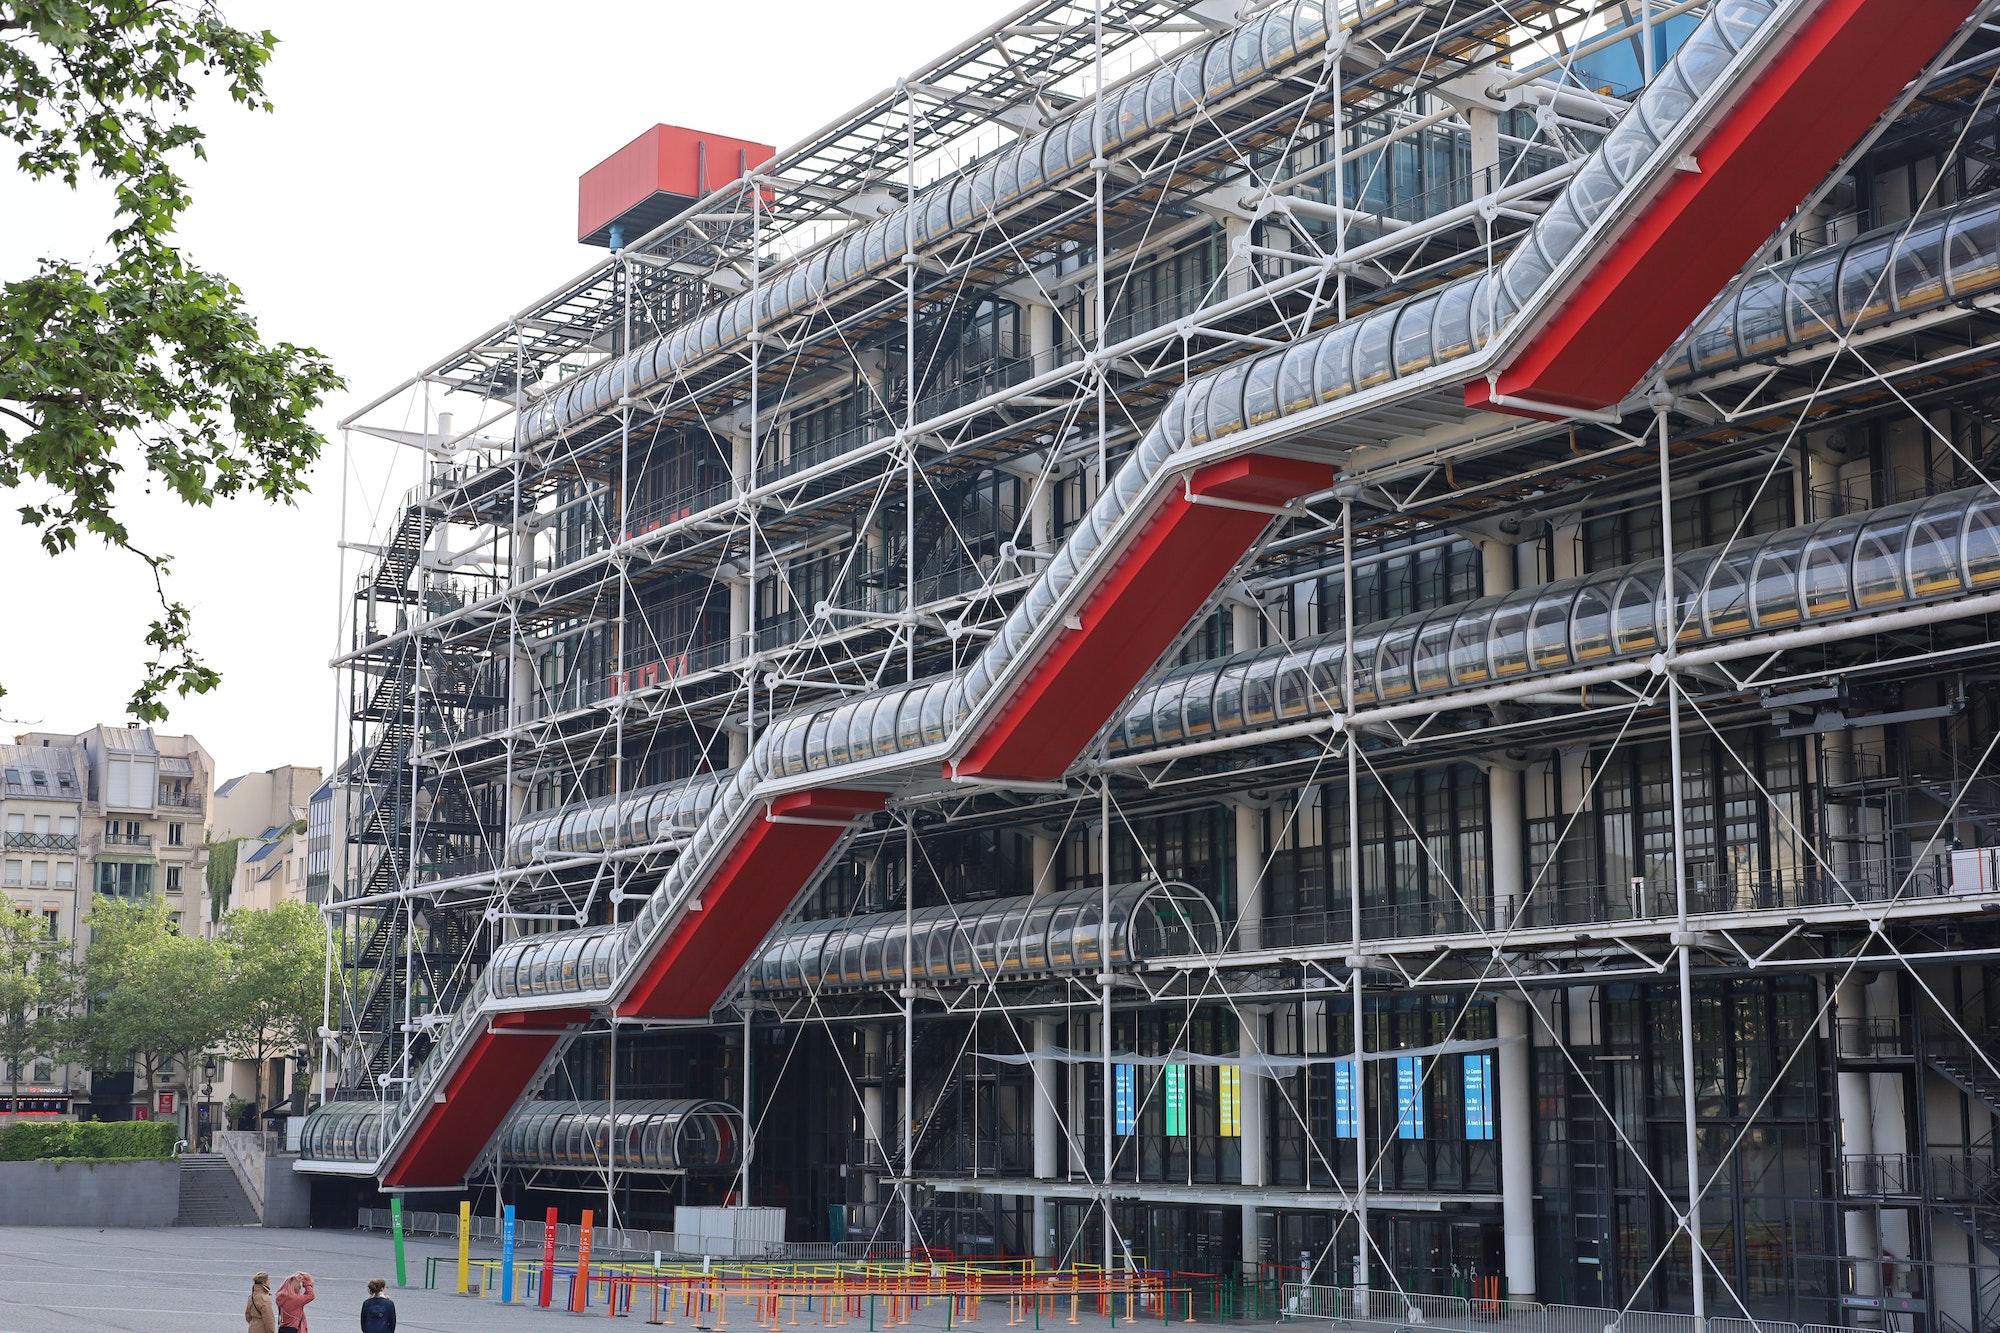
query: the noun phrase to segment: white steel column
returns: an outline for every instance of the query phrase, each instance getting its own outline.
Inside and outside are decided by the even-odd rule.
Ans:
[[[1265,1079],[1260,1071],[1243,1064],[1238,1066],[1240,1183],[1248,1188],[1266,1185]],[[1239,1057],[1247,1062],[1267,1051],[1262,1012],[1248,1007],[1238,1009],[1239,1037]],[[1258,1204],[1246,1200],[1241,1206],[1241,1252],[1245,1274],[1254,1276],[1257,1251]]]
[[[1223,219],[1222,230],[1225,247],[1225,273],[1226,295],[1232,297],[1247,293],[1253,285],[1252,262],[1249,252],[1251,233],[1251,222],[1240,216],[1232,214]]]
[[[1911,1148],[1904,1073],[1893,1070],[1868,1074],[1873,1151],[1882,1158],[1904,1158]],[[1880,1262],[1892,1264],[1898,1280],[1908,1273],[1913,1249],[1909,1210],[1885,1209],[1879,1215],[1877,1242]],[[1865,989],[1871,1026],[1879,1031],[1901,1033],[1900,970],[1885,970]]]
[[[1056,865],[1058,843],[1055,837],[1045,832],[1037,831],[1030,835],[1030,851],[1032,879],[1031,894],[1035,897],[1041,897],[1055,892],[1059,885],[1060,878]]]
[[[743,1117],[742,1156],[738,1204],[745,1207],[750,1205],[750,1174],[754,1155],[755,1131],[753,1075],[754,1071],[753,1010],[746,1002],[742,1016],[742,1113]]]
[[[1703,1252],[1700,1199],[1703,1185],[1698,1147],[1698,1095],[1693,1036],[1691,958],[1694,937],[1688,922],[1688,898],[1684,851],[1686,834],[1680,691],[1672,663],[1677,638],[1672,501],[1669,468],[1669,436],[1666,404],[1656,402],[1664,573],[1661,582],[1667,665],[1665,681],[1669,705],[1670,784],[1673,831],[1672,865],[1676,910],[1675,942],[1678,946],[1679,1009],[1684,1103],[1687,1198],[1685,1230],[1690,1248],[1690,1278],[1696,1333],[1705,1329],[1705,1256]]]
[[[1491,929],[1509,930],[1525,890],[1525,821],[1521,774],[1511,769],[1495,765],[1488,767],[1489,857],[1492,887]],[[1514,591],[1518,579],[1515,546],[1490,537],[1477,543],[1482,566],[1482,596],[1490,596]],[[1492,114],[1475,112],[1474,116],[1492,120]]]
[[[1840,1152],[1843,1157],[1868,1158],[1876,1153],[1869,1073],[1860,1071],[1840,1071],[1836,1077],[1840,1125]],[[1880,1295],[1880,1240],[1875,1209],[1866,1207],[1847,1208],[1843,1214],[1845,1250],[1852,1263],[1855,1295],[1866,1298]],[[1867,990],[1851,973],[1835,989],[1835,1048],[1837,1053],[1851,1031],[1858,1042],[1867,1040]],[[1872,1312],[1857,1311],[1865,1317]]]
[[[1100,799],[1100,837],[1101,903],[1097,947],[1099,966],[1097,977],[1100,1011],[1100,1042],[1103,1096],[1103,1150],[1100,1182],[1104,1232],[1103,1264],[1109,1272],[1117,1253],[1110,1187],[1114,1168],[1115,1126],[1114,1072],[1112,1058],[1113,1022],[1111,994],[1113,977],[1109,969],[1108,934],[1110,927],[1111,869],[1109,777],[1101,778]]]
[[[1262,934],[1265,820],[1262,807],[1245,800],[1233,804],[1235,889],[1237,900],[1236,946],[1241,950],[1259,948]],[[1262,1070],[1244,1062],[1237,1069],[1240,1183],[1245,1186],[1265,1185],[1265,1080]],[[1247,1061],[1266,1052],[1261,1013],[1248,1008],[1238,1008],[1239,1056]],[[1257,1226],[1257,1204],[1248,1201],[1241,1205],[1241,1244],[1246,1273],[1254,1273]]]
[[[1032,1134],[1033,1175],[1040,1180],[1056,1180],[1061,1172],[1062,1127],[1058,1111],[1058,1062],[1051,1058],[1035,1058],[1031,1063],[1033,1083]],[[1059,881],[1055,864],[1058,847],[1055,837],[1043,832],[1031,834],[1031,860],[1034,877],[1031,895],[1042,898],[1056,891]],[[1032,1053],[1038,1054],[1055,1049],[1060,1043],[1061,1019],[1037,1017],[1029,1025]],[[1039,1194],[1034,1201],[1036,1246],[1047,1241],[1048,1200]]]
[[[1057,547],[1055,528],[1056,497],[1061,474],[1052,462],[1055,452],[1052,447],[1043,464],[1027,482],[1030,488],[1027,502],[1029,511],[1028,541],[1034,550],[1051,554]],[[1019,300],[1025,325],[1031,373],[1042,374],[1054,368],[1058,359],[1056,341],[1056,311],[1047,301],[1022,295]]]
[[[727,587],[729,620],[729,660],[733,663],[743,663],[755,653],[753,616],[754,584],[754,538],[746,570],[743,566],[725,565],[717,574]],[[732,476],[739,500],[745,497],[754,484],[753,471],[754,454],[752,441],[740,433],[730,436]],[[730,727],[727,738],[729,763],[733,767],[742,765],[749,757],[749,737],[741,727]]]
[[[1498,189],[1502,182],[1500,167],[1500,112],[1484,106],[1466,105],[1461,109],[1469,130],[1470,162],[1473,175],[1472,191],[1474,195],[1489,194]]]
[[[902,1202],[906,1252],[918,1243],[914,1209],[909,1182],[913,1175],[914,1087],[913,1019],[916,990],[911,983],[913,970],[906,965],[903,984],[899,991],[902,1015],[902,1086],[899,1099],[900,1117],[900,1152],[897,1165],[898,1189]],[[913,958],[914,883],[916,850],[913,825],[906,816],[904,823],[905,830],[903,956],[906,961]]]
[[[1366,1310],[1370,1283],[1369,1178],[1365,1063],[1366,1029],[1363,977],[1364,965],[1358,757],[1358,736],[1351,728],[1343,734],[1346,757],[1347,852],[1351,936],[1348,959],[1353,1024],[1351,1075],[1352,1104],[1357,1172],[1354,1214],[1357,1227],[1356,1261],[1353,1276],[1357,1308]],[[1348,714],[1354,710],[1354,579],[1353,498],[1348,494],[1342,496],[1343,664],[1342,705]],[[1310,1184],[1312,1147],[1309,1132],[1306,1138],[1305,1178]],[[1302,1023],[1301,1052],[1310,1053],[1312,1036]],[[1335,1119],[1339,1116],[1337,1089]]]
[[[1262,807],[1248,800],[1238,800],[1232,804],[1234,843],[1234,880],[1237,916],[1236,947],[1243,950],[1259,949],[1262,936],[1265,821]]]
[[[1487,766],[1490,862],[1492,890],[1491,929],[1503,931],[1513,928],[1527,890],[1526,875],[1525,817],[1522,775],[1517,769],[1497,763]]]
[[[1532,1066],[1529,1036],[1531,1025],[1527,999],[1517,995],[1502,995],[1496,999],[1496,1032],[1501,1040],[1496,1059],[1500,1128],[1502,1205],[1507,1298],[1534,1301],[1537,1289],[1533,1199],[1533,1119]]]
[[[1231,652],[1239,653],[1261,646],[1261,629],[1262,615],[1259,607],[1251,603],[1232,597],[1228,602],[1231,630]]]
[[[1057,1060],[1050,1058],[1035,1058],[1031,1064],[1034,1097],[1032,1146],[1035,1178],[1054,1181],[1060,1174],[1061,1127],[1058,1112]],[[1036,1055],[1055,1049],[1060,1040],[1059,1019],[1037,1018],[1030,1023]]]
[[[871,1209],[879,1203],[880,1165],[887,1157],[884,1114],[885,1024],[871,1023],[863,1026],[863,1072],[865,1081],[861,1090],[865,1141],[870,1154],[864,1173],[863,1200]],[[870,1225],[876,1220],[871,1216]]]

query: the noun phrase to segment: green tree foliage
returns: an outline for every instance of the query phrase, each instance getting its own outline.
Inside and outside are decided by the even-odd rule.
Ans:
[[[84,532],[137,555],[149,569],[161,607],[146,636],[151,655],[127,709],[142,722],[165,718],[167,696],[206,692],[220,681],[192,647],[189,609],[166,592],[170,555],[136,548],[117,507],[117,480],[136,456],[147,477],[192,507],[248,493],[287,502],[300,492],[325,440],[306,418],[342,382],[319,352],[287,343],[266,344],[233,282],[189,262],[173,243],[174,227],[192,199],[175,162],[205,155],[203,132],[188,119],[200,82],[212,81],[243,107],[268,111],[262,72],[276,45],[272,33],[237,30],[209,0],[0,0],[0,137],[14,144],[22,173],[74,187],[87,175],[106,181],[115,197],[108,259],[87,265],[45,257],[30,274],[0,283],[0,488],[30,488],[19,513],[51,555],[70,549]]]
[[[233,1028],[230,951],[225,941],[182,934],[173,923],[164,899],[157,895],[134,902],[99,896],[86,917],[91,936],[82,964],[80,994],[72,1007],[69,1049],[94,1070],[121,1069],[130,1059],[149,1103],[162,1074],[176,1062],[186,1071],[197,1067],[203,1054],[219,1045]]]
[[[4,894],[0,894],[0,1058],[8,1065],[10,1092],[17,1088],[23,1069],[37,1060],[56,1057],[64,1047],[64,1023],[70,983],[66,943],[49,936],[39,917],[16,908]]]
[[[323,1016],[324,976],[327,953],[325,927],[317,911],[302,902],[286,900],[266,912],[240,908],[228,913],[222,936],[230,955],[228,1048],[235,1057],[256,1062],[256,1098],[263,1100],[262,1072],[270,1058],[298,1050],[315,1051]],[[272,1089],[272,1102],[280,1100],[280,1090]],[[304,1078],[309,1060],[301,1065],[300,1076]]]

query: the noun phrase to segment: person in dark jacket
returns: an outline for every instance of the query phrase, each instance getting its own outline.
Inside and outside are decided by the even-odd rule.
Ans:
[[[396,1311],[394,1303],[383,1294],[386,1288],[386,1280],[378,1278],[369,1281],[368,1286],[369,1295],[360,1308],[360,1326],[362,1333],[396,1333]]]

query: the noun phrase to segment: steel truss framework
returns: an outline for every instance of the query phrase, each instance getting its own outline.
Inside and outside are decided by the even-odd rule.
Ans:
[[[1962,516],[1952,582],[1918,586],[1919,525],[1886,546],[1876,510],[1968,489],[2000,495],[2000,223],[1972,202],[2000,187],[2000,48],[1978,18],[1961,29],[1625,402],[1597,412],[1498,415],[1432,392],[1255,431],[1340,469],[1339,485],[1267,508],[1271,524],[1072,767],[1042,782],[898,776],[883,812],[846,829],[782,932],[706,1020],[672,1023],[555,1008],[526,1087],[606,1109],[589,1153],[510,1164],[497,1137],[471,1174],[504,1190],[600,1194],[619,1219],[691,1181],[620,1153],[618,1097],[724,1098],[743,1109],[744,1151],[704,1159],[752,1200],[782,1169],[873,1239],[950,1245],[974,1215],[1000,1244],[1069,1258],[1289,1263],[1304,1248],[1307,1283],[1441,1292],[1489,1275],[1517,1297],[1831,1323],[1985,1329],[2000,1302],[2000,1051],[1989,1035],[2000,956],[2000,696],[1982,532]],[[384,395],[347,423],[422,470],[403,499],[367,519],[341,590],[350,857],[327,918],[343,948],[328,981],[327,1100],[393,1105],[488,987],[497,951],[518,994],[586,992],[761,738],[805,710],[969,668],[1183,385],[1502,269],[1635,100],[1597,72],[1626,48],[1646,81],[1710,4],[1443,0],[1265,6],[1032,3]],[[1606,660],[1583,652],[1587,575],[1646,592]],[[1012,196],[974,186],[1068,124],[1062,167]],[[1205,83],[1188,107],[1149,120],[1148,91],[1191,53]],[[1232,1210],[1217,1252],[1163,1238],[1160,1209],[1181,1219]],[[774,1117],[834,1124],[816,1148],[753,1147]],[[373,1176],[381,1142],[359,1131],[312,1166]],[[1877,556],[1902,571],[1894,601],[1863,604],[1862,573]],[[780,967],[787,939],[839,935],[848,953]],[[1520,591],[1462,642],[1463,604]],[[705,1084],[659,1073],[694,1054],[718,1071]],[[1113,932],[1113,899],[1167,905]],[[1257,661],[1274,662],[1267,710],[1251,703]]]

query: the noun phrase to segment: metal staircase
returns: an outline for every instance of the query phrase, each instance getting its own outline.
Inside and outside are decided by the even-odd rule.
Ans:
[[[1996,1116],[2000,1116],[2000,1080],[1972,1046],[1956,1036],[1942,1037],[1927,1037],[1924,1050],[1926,1063],[1932,1070],[1982,1103]],[[1989,1030],[1975,1036],[1978,1049],[1989,1054],[2000,1050],[2000,1033]]]
[[[1991,1163],[1969,1156],[1965,1157],[1934,1157],[1931,1166],[1932,1203],[1935,1210],[1948,1216],[1991,1253],[2000,1256],[2000,1172]]]

